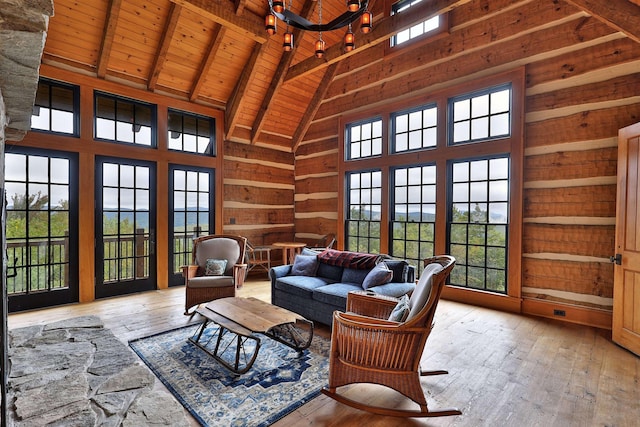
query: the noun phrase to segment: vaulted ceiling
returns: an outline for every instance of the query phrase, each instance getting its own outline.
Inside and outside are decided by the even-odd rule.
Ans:
[[[374,31],[367,36],[357,33],[357,49],[348,55],[341,47],[345,29],[323,34],[328,47],[325,57],[319,60],[313,56],[313,46],[318,34],[310,32],[295,32],[297,44],[293,52],[283,53],[282,36],[285,28],[280,21],[277,35],[268,37],[264,29],[264,17],[267,13],[267,0],[54,0],[55,13],[50,22],[42,62],[178,98],[225,110],[225,137],[232,141],[269,144],[292,150],[301,140],[340,62],[352,55],[387,39],[392,34],[426,18],[425,14],[404,14],[383,18],[384,0],[370,1],[370,9],[374,14]],[[590,0],[567,0],[638,38],[638,28],[625,28],[624,9],[620,10],[620,4],[638,4],[638,0],[613,0],[609,2]],[[296,0],[292,6],[293,10],[313,22],[318,22],[318,0]],[[427,0],[422,10],[430,16],[453,8],[470,0]],[[344,0],[325,0],[322,5],[323,23],[342,13],[346,7]]]

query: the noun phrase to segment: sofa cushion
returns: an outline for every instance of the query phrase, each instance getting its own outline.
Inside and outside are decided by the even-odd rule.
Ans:
[[[318,255],[318,257],[321,263],[348,268],[360,269],[364,269],[368,270],[374,267],[377,263],[381,255],[364,253],[326,249]]]
[[[346,308],[346,300],[348,292],[362,290],[360,286],[356,284],[344,283],[334,283],[324,286],[318,287],[313,290],[313,299],[319,302],[339,307]]]
[[[339,266],[335,266],[323,263],[322,260],[319,259],[318,269],[316,273],[317,276],[323,277],[328,279],[332,282],[340,282],[342,277],[343,272],[343,268]]]
[[[319,287],[324,286],[331,282],[330,280],[322,277],[298,276],[287,276],[276,279],[275,288],[285,291],[285,292],[301,296],[311,299],[313,290]]]
[[[373,287],[385,284],[391,281],[393,276],[393,272],[387,267],[385,263],[380,263],[369,271],[362,283],[362,287],[366,290]]]
[[[342,283],[348,283],[357,284],[362,286],[363,282],[368,274],[370,270],[365,270],[348,268],[344,268],[342,274],[340,281]]]
[[[398,283],[403,283],[409,281],[407,280],[409,265],[406,260],[383,260],[384,264],[393,272],[393,276],[391,282]]]
[[[295,256],[295,257],[291,272],[291,275],[304,276],[315,276],[318,268],[318,264],[317,255],[305,255],[299,254]]]

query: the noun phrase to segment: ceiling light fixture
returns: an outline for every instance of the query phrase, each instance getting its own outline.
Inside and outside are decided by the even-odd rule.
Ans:
[[[319,1],[318,8],[319,22],[315,24],[297,14],[292,11],[291,0],[290,0],[287,8],[285,4],[285,0],[268,0],[269,8],[270,13],[265,17],[265,28],[268,34],[272,35],[276,33],[276,18],[284,22],[287,26],[287,31],[284,38],[283,47],[286,52],[293,48],[293,35],[289,30],[289,26],[303,30],[319,32],[319,39],[315,42],[316,50],[316,56],[322,57],[324,53],[324,42],[322,39],[322,32],[331,31],[348,26],[349,28],[344,38],[345,42],[345,51],[352,51],[355,47],[355,37],[351,29],[351,24],[359,18],[361,22],[361,31],[366,34],[370,32],[372,28],[372,13],[367,10],[368,6],[369,0],[346,0],[346,11],[328,23],[322,23],[322,3]],[[319,42],[322,46],[322,53],[318,56]]]

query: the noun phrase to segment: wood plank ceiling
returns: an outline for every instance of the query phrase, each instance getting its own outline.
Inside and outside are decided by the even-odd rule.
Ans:
[[[267,12],[267,0],[54,0],[55,15],[51,18],[42,61],[46,64],[63,67],[174,97],[212,106],[225,111],[225,139],[233,141],[266,144],[293,151],[304,135],[341,61],[349,57],[342,49],[343,30],[322,34],[328,48],[324,59],[319,60],[313,56],[313,46],[318,34],[309,32],[296,32],[296,48],[287,54],[282,51],[283,24],[279,21],[278,34],[268,37],[264,29],[264,17]],[[383,18],[384,0],[372,1],[369,6],[374,14],[374,32],[366,36],[357,33],[357,48],[352,54],[387,40],[390,35],[426,18],[453,8],[470,0],[430,0],[423,8],[425,12]],[[603,2],[591,0],[568,0],[573,4],[609,22],[618,22],[619,30],[638,37],[638,28],[625,28],[619,4],[630,4],[624,0],[616,0],[617,6],[606,7]],[[293,10],[313,22],[318,22],[318,2],[313,0],[298,0],[292,4]],[[344,12],[345,1],[325,1],[322,6],[323,23]]]

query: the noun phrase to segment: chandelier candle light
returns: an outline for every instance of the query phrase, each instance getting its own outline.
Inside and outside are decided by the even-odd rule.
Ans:
[[[352,23],[360,17],[361,30],[363,34],[369,33],[372,28],[372,13],[367,10],[369,0],[346,0],[346,11],[331,21],[325,24],[322,23],[322,0],[318,1],[318,15],[319,19],[317,25],[311,22],[292,11],[292,0],[289,0],[288,8],[285,5],[285,0],[268,0],[270,13],[265,18],[265,28],[268,34],[273,36],[277,31],[276,19],[278,19],[286,23],[287,27],[283,40],[283,49],[290,52],[293,48],[294,40],[293,32],[292,34],[289,29],[290,26],[298,29],[318,32],[319,37],[315,44],[315,53],[316,57],[320,58],[324,55],[325,47],[325,43],[322,39],[322,32],[336,30],[348,26],[348,30],[344,37],[344,47],[347,52],[352,51],[355,47],[355,37],[352,31]]]

